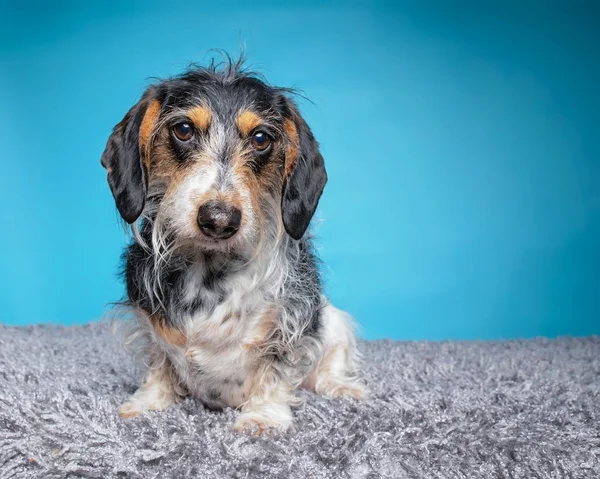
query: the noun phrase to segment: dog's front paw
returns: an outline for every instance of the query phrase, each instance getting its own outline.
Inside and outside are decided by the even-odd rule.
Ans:
[[[145,384],[119,408],[119,416],[123,419],[133,418],[141,415],[148,411],[153,410],[160,411],[164,410],[181,399],[171,388],[165,388],[155,384],[151,385]]]
[[[121,405],[119,409],[119,415],[121,419],[128,419],[136,417],[144,413],[144,407],[138,401],[130,400]]]
[[[358,400],[364,400],[368,398],[369,394],[369,390],[362,382],[355,380],[351,380],[332,378],[325,379],[320,379],[315,388],[316,392],[331,398],[335,398],[345,396]]]
[[[242,412],[238,417],[234,425],[233,429],[238,432],[253,435],[260,436],[264,433],[271,435],[277,431],[284,432],[289,429],[293,422],[291,412],[288,407],[286,411],[276,411],[281,408],[277,408],[269,414],[264,411],[252,411]]]

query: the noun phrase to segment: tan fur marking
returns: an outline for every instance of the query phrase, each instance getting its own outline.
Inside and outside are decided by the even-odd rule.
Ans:
[[[179,346],[183,346],[187,343],[187,339],[183,333],[177,329],[167,326],[163,320],[159,317],[153,316],[151,320],[157,334],[164,340],[168,343],[174,345]]]
[[[258,349],[266,343],[275,331],[278,321],[278,313],[276,305],[270,305],[265,311],[262,316],[262,318],[256,329],[255,333],[251,339],[243,344],[243,348],[249,351]]]
[[[211,112],[208,108],[203,106],[199,106],[194,108],[187,113],[189,117],[197,128],[203,131],[206,131],[210,125],[211,120],[212,116]]]
[[[239,115],[236,120],[237,125],[240,131],[244,136],[248,136],[262,121],[260,117],[256,113],[246,110]]]
[[[296,164],[298,157],[299,146],[299,142],[298,133],[295,125],[293,121],[289,119],[285,119],[284,124],[284,130],[288,138],[288,145],[286,151],[285,170],[284,177],[288,179],[290,175]]]
[[[149,145],[149,142],[151,137],[160,113],[160,104],[158,100],[153,100],[148,106],[141,124],[139,132],[139,142],[141,150],[144,152],[144,163],[147,169],[149,169],[149,157],[147,149]]]
[[[160,112],[160,104],[158,100],[153,100],[148,106],[141,124],[139,132],[139,137],[140,143],[142,147],[146,146],[149,140],[156,123],[158,116]]]
[[[258,240],[256,244],[255,255],[252,260],[262,251],[263,243],[265,237],[263,233],[266,231],[266,226],[273,217],[265,217],[265,203],[272,205],[267,214],[275,213],[275,219],[277,222],[277,236],[282,235],[284,231],[282,222],[281,215],[277,213],[281,203],[280,195],[282,190],[283,181],[282,168],[284,160],[283,155],[279,155],[274,161],[269,161],[263,168],[258,176],[247,166],[243,158],[237,159],[234,164],[234,176],[241,179],[250,197],[250,205],[256,217],[258,228]],[[242,224],[246,216],[242,215]]]

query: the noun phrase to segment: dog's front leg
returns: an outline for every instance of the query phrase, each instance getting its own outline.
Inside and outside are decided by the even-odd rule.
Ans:
[[[135,417],[149,410],[164,410],[179,400],[180,396],[177,392],[170,363],[165,357],[162,363],[150,369],[143,383],[133,395],[120,407],[119,412],[120,417],[124,419]]]
[[[263,367],[255,376],[249,398],[241,407],[241,412],[234,425],[234,430],[241,432],[246,432],[260,435],[264,432],[270,433],[274,430],[285,431],[292,425],[293,419],[290,405],[295,401],[294,389],[270,367]]]

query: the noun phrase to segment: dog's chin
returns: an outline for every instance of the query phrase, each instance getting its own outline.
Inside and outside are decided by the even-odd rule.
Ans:
[[[216,239],[203,234],[201,230],[197,229],[193,230],[179,230],[173,236],[176,247],[181,253],[192,254],[200,252],[215,253],[224,253],[241,257],[250,257],[255,254],[258,246],[258,242],[254,231],[246,229],[242,229],[230,238],[222,239]]]
[[[193,243],[194,248],[202,251],[211,252],[236,253],[242,253],[245,249],[241,241],[236,236],[226,239],[216,239],[210,238],[200,233],[194,238]]]

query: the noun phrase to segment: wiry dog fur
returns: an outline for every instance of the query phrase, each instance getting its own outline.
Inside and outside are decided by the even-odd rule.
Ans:
[[[142,387],[120,408],[121,417],[132,417],[151,409],[163,410],[186,394],[194,395],[211,408],[233,407],[242,409],[235,426],[239,430],[287,429],[292,423],[291,407],[296,401],[294,392],[300,385],[330,396],[346,395],[364,399],[367,390],[358,377],[359,359],[349,316],[331,306],[323,295],[317,263],[307,229],[328,177],[318,145],[287,90],[270,86],[232,61],[225,65],[197,68],[151,86],[113,131],[101,160],[122,219],[131,225],[135,241],[124,252],[127,299],[123,305],[134,315],[129,340],[140,343],[150,369]],[[199,207],[218,204],[221,211],[238,211],[239,224],[223,213],[232,226],[213,237],[200,220]]]

